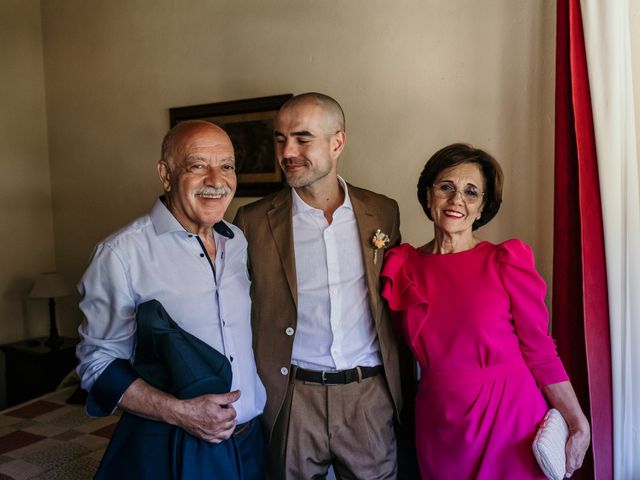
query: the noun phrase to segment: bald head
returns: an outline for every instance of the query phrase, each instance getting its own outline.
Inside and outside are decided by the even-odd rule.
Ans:
[[[166,162],[171,169],[175,168],[176,164],[176,160],[179,156],[179,152],[184,141],[192,134],[197,131],[206,132],[210,132],[213,136],[218,137],[223,141],[228,141],[231,145],[231,140],[223,129],[212,123],[202,120],[188,120],[179,123],[169,130],[163,139],[161,151],[161,160]]]
[[[333,98],[323,94],[315,92],[308,92],[293,97],[283,104],[280,110],[281,112],[298,107],[311,105],[316,106],[322,111],[325,117],[326,126],[328,130],[326,133],[334,133],[338,131],[345,131],[345,118],[344,113],[339,103]]]

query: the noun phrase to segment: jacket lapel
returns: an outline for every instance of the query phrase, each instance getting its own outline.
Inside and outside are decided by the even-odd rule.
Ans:
[[[371,243],[371,239],[376,230],[381,227],[375,214],[370,211],[368,203],[359,190],[352,186],[348,185],[350,197],[359,231],[362,255],[372,315],[376,324],[378,321],[377,316],[378,310],[377,305],[378,291],[378,279],[383,258],[382,251],[378,252],[377,261],[374,265],[374,250]]]
[[[291,192],[290,188],[285,188],[275,197],[272,203],[272,209],[267,212],[268,219],[273,238],[279,255],[281,264],[287,281],[294,304],[297,309],[297,285],[292,226],[292,205]]]

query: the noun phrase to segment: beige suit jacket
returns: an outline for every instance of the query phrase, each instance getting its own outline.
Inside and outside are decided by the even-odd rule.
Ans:
[[[251,280],[253,343],[258,372],[267,390],[267,401],[263,418],[270,439],[276,419],[283,404],[287,387],[297,320],[297,287],[292,225],[292,196],[290,187],[239,209],[234,223],[242,229],[248,241],[248,258]],[[379,296],[379,275],[383,260],[383,252],[379,250],[376,264],[371,239],[377,228],[390,236],[389,248],[400,244],[399,221],[399,210],[396,202],[382,195],[348,185],[348,189],[359,230],[371,311],[376,328],[388,387],[398,414],[401,407],[401,391],[398,353],[394,335],[382,300]]]

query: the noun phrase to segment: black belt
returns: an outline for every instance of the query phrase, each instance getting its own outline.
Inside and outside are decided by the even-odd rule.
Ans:
[[[304,381],[326,385],[330,385],[347,384],[375,376],[383,372],[382,365],[371,367],[361,366],[351,369],[334,372],[328,371],[317,371],[304,369],[297,367],[295,373],[295,378]]]

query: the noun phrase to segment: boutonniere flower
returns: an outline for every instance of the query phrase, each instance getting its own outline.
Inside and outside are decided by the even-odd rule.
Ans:
[[[377,262],[377,255],[379,250],[386,248],[390,241],[389,236],[381,231],[380,229],[377,229],[372,238],[371,241],[374,252],[373,260],[375,265]]]

